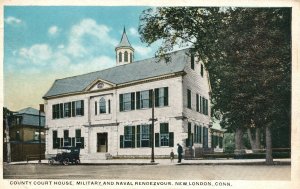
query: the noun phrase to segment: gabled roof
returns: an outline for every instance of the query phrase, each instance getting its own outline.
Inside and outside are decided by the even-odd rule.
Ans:
[[[152,58],[139,61],[114,67],[99,71],[89,73],[72,77],[65,78],[61,79],[57,79],[49,90],[44,96],[43,98],[47,99],[48,97],[72,93],[81,92],[94,81],[100,79],[113,83],[116,85],[124,84],[126,83],[155,77],[184,71],[185,65],[188,59],[187,55],[188,49],[184,49],[169,54],[170,58],[170,62],[167,62],[163,59],[159,60],[159,58]]]
[[[118,44],[116,48],[123,47],[128,47],[132,48],[131,44],[130,43],[126,34],[125,27],[124,28],[120,43]]]

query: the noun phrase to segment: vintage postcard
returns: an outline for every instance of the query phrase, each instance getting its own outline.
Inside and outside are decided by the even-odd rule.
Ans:
[[[298,57],[299,39],[299,14],[300,3],[296,1],[175,1],[85,1],[7,1],[1,3],[1,42],[2,107],[3,123],[1,159],[2,170],[1,187],[11,188],[176,188],[299,188],[300,161],[299,100],[300,91]]]

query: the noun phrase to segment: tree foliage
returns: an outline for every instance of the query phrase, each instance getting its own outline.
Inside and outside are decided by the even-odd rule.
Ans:
[[[214,116],[221,118],[221,125],[230,131],[235,131],[238,127],[239,129],[256,128],[275,128],[284,126],[287,130],[290,125],[291,68],[291,8],[221,8],[215,7],[211,8],[191,7],[160,7],[145,10],[140,17],[140,22],[139,31],[142,41],[150,44],[158,40],[162,40],[162,45],[156,55],[162,57],[166,58],[166,52],[170,51],[176,47],[193,46],[192,53],[196,53],[203,62],[210,76],[210,80],[212,91],[211,100],[212,100]]]

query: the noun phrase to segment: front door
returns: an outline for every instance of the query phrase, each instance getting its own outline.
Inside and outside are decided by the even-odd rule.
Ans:
[[[97,133],[97,152],[106,152],[108,151],[107,138],[107,133]]]

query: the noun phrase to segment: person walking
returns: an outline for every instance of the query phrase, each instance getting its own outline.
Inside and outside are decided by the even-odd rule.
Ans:
[[[174,154],[173,149],[171,149],[170,156],[171,163],[173,163],[174,159]]]
[[[178,163],[181,163],[182,156],[183,150],[182,146],[178,143],[177,146],[178,146],[177,150],[178,156]]]

